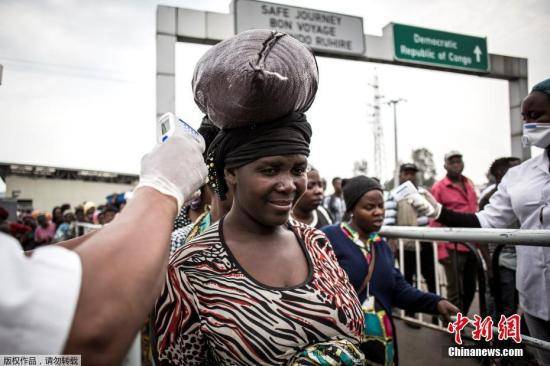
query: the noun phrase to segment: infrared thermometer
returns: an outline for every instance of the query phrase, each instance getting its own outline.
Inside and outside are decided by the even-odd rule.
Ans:
[[[202,148],[204,151],[205,145],[203,137],[193,128],[181,119],[177,117],[171,112],[167,112],[160,117],[157,121],[157,143],[161,144],[168,140],[172,136],[176,133],[181,135],[186,134],[190,135]],[[201,197],[201,193],[198,189],[186,203]]]
[[[412,201],[421,202],[426,202],[431,208],[427,214],[427,216],[432,215],[435,210],[422,194],[421,194],[411,181],[406,181],[394,189],[391,193],[397,202],[401,201],[405,199]]]
[[[398,202],[418,193],[418,191],[416,187],[410,181],[406,181],[394,189],[391,193],[394,198]]]
[[[177,132],[181,134],[188,134],[192,136],[200,145],[204,147],[204,140],[200,134],[194,129],[184,121],[180,118],[176,117],[173,113],[169,112],[162,115],[157,121],[157,142],[162,143],[172,136]]]

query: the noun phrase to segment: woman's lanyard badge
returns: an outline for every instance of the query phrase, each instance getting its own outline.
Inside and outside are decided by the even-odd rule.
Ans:
[[[361,251],[364,256],[368,266],[368,273],[358,293],[360,293],[366,288],[366,298],[362,305],[363,311],[374,311],[375,303],[375,297],[370,294],[370,281],[374,270],[375,260],[375,251],[373,248],[375,243],[381,241],[380,236],[375,232],[370,234],[368,239],[366,242],[360,239],[359,234],[347,223],[342,223],[342,228],[344,232],[355,244]]]

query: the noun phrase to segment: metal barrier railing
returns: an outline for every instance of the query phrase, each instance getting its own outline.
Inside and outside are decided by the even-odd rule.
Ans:
[[[531,230],[509,229],[487,229],[465,228],[445,228],[408,227],[392,226],[383,226],[378,234],[387,238],[402,238],[432,241],[470,242],[483,243],[508,244],[528,246],[550,246],[550,230]]]
[[[500,244],[496,246],[493,252],[492,263],[492,273],[493,279],[496,284],[501,282],[500,276],[499,265],[499,260],[500,254],[504,248],[506,244]],[[502,294],[501,289],[497,287],[494,289],[493,296],[495,299],[495,307],[498,312],[503,312],[502,299]]]
[[[447,288],[448,284],[445,274],[439,275],[441,272],[437,256],[437,245],[435,242],[421,241],[415,240],[415,269],[416,287],[421,289],[421,274],[424,274],[421,264],[421,246],[432,245],[433,259],[434,282],[435,291],[438,295],[442,295],[442,288]],[[476,276],[478,277],[479,287],[478,286],[480,314],[485,316],[487,313],[485,299],[486,286],[484,280],[485,273],[484,270],[484,262],[477,249],[474,245],[466,242],[461,244],[468,247],[470,255],[474,256],[476,263]],[[398,239],[399,258],[398,267],[404,275],[406,272],[406,261],[404,257],[405,250],[402,239]],[[457,263],[456,257],[458,252],[455,244],[455,250],[451,253],[455,257],[453,263]],[[461,292],[461,287],[457,286],[459,292],[459,300],[465,295]],[[458,269],[455,265],[455,279],[458,279]],[[461,308],[463,304],[454,304]],[[429,290],[429,285],[427,282],[428,288]]]
[[[437,228],[415,227],[384,226],[380,231],[380,235],[389,239],[397,239],[399,252],[399,268],[404,274],[404,247],[402,239],[415,239],[416,288],[421,288],[421,276],[422,272],[420,256],[421,245],[419,241],[426,242],[432,242],[434,258],[433,262],[435,275],[436,293],[442,295],[447,286],[446,276],[442,273],[437,257],[437,245],[434,241],[443,241],[458,242],[468,247],[476,259],[479,307],[482,316],[488,315],[485,302],[486,282],[484,266],[484,261],[476,247],[469,242],[474,242],[482,245],[499,244],[495,250],[496,256],[492,263],[497,263],[493,268],[498,268],[498,259],[498,255],[505,244],[517,246],[550,246],[550,230],[489,229],[459,228]],[[402,310],[400,315],[396,314],[395,317],[428,328],[440,331],[448,332],[442,325],[440,320],[437,325],[422,320],[422,316],[418,319],[406,316]],[[522,334],[523,343],[534,348],[550,351],[550,342],[545,341]],[[498,330],[496,326],[493,330]],[[472,338],[466,335],[466,338]]]
[[[446,290],[447,284],[445,276],[438,275],[438,269],[440,265],[437,258],[437,245],[434,241],[445,241],[458,242],[467,246],[476,258],[478,283],[478,295],[480,312],[483,316],[487,315],[485,300],[485,273],[482,259],[477,248],[468,242],[475,242],[481,244],[504,244],[530,246],[550,246],[550,230],[489,229],[453,228],[401,227],[397,226],[383,226],[379,234],[387,239],[399,239],[399,268],[404,274],[404,247],[402,239],[415,239],[416,288],[421,288],[421,276],[422,272],[420,256],[421,245],[420,241],[432,242],[434,258],[433,262],[435,275],[435,286],[437,295],[443,295],[442,288]],[[437,325],[415,318],[407,316],[401,310],[401,315],[395,314],[396,318],[405,320],[421,326],[443,332],[447,332],[447,328],[442,326],[441,321]],[[550,351],[550,342],[545,341],[522,334],[523,343],[532,347]],[[78,235],[83,235],[90,231],[100,229],[102,225],[78,222],[77,227],[83,232]],[[499,245],[494,252],[498,254],[504,245]],[[472,339],[467,335],[463,335],[467,338]]]

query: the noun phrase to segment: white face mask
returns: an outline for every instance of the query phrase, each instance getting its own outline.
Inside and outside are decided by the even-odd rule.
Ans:
[[[525,123],[523,126],[523,131],[522,142],[525,147],[530,146],[534,146],[538,147],[543,148],[550,146],[550,123]]]

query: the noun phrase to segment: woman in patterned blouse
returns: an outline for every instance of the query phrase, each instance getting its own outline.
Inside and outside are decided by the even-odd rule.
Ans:
[[[357,296],[346,275],[339,265],[327,239],[322,232],[302,224],[289,222],[289,216],[293,205],[304,192],[307,184],[307,169],[311,128],[303,113],[310,106],[310,102],[305,108],[272,121],[221,130],[208,150],[209,180],[222,200],[229,191],[233,196],[233,204],[228,214],[201,234],[177,249],[170,259],[165,288],[155,307],[154,326],[154,355],[158,365],[303,365],[311,358],[340,357],[344,365],[359,365],[365,360],[357,348],[363,325],[363,316]],[[271,35],[263,47],[275,47],[281,38]],[[260,57],[268,57],[270,50],[262,50]],[[267,67],[268,61],[264,60],[256,67]],[[304,46],[292,39],[298,47]]]
[[[209,364],[232,365],[272,365],[287,364],[297,352],[310,345],[334,339],[358,344],[363,324],[362,312],[357,297],[344,272],[339,266],[328,241],[321,232],[301,224],[289,224],[288,219],[293,204],[304,192],[307,184],[306,171],[310,130],[309,125],[302,116],[265,127],[256,127],[262,135],[266,133],[277,139],[276,131],[281,129],[277,153],[257,145],[258,158],[239,167],[225,167],[224,178],[211,176],[221,185],[224,180],[233,194],[233,206],[226,216],[203,233],[177,250],[170,260],[167,276],[167,284],[155,308],[155,357],[160,365],[198,365]],[[235,143],[222,152],[226,156],[235,156],[241,144]],[[234,131],[220,138],[237,138]],[[296,137],[301,138],[301,144],[296,144]],[[253,138],[248,144],[257,144]]]

